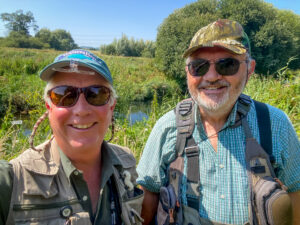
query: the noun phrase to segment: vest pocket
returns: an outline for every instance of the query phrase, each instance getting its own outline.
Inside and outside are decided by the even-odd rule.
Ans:
[[[200,216],[198,211],[188,206],[184,205],[182,205],[183,213],[183,225],[198,225],[200,222]]]
[[[292,207],[290,198],[285,190],[283,190],[279,183],[277,183],[272,177],[266,176],[268,177],[261,178],[256,184],[253,190],[254,194],[255,202],[257,209],[257,216],[259,220],[260,224],[279,225],[288,225],[292,224]]]
[[[13,215],[14,221],[16,225],[63,225],[67,224],[72,225],[91,225],[89,214],[90,213],[82,211],[81,205],[79,203],[75,203],[65,205],[61,205],[59,203],[55,203],[61,206],[55,207],[51,207],[51,203],[47,208],[47,204],[30,204],[14,205],[13,210]]]
[[[56,218],[40,219],[42,218],[31,218],[27,220],[23,219],[24,220],[15,220],[15,225],[67,225],[65,224],[72,225],[91,225],[89,214],[86,212],[80,212],[82,213],[77,213],[73,215],[67,219],[61,218],[60,217]]]
[[[121,213],[122,221],[123,221],[125,225],[141,225],[143,221],[142,217],[140,216],[141,212],[141,208],[144,197],[144,192],[140,189],[136,187],[134,187],[134,191],[133,195],[129,197],[122,200],[121,204],[122,214]]]

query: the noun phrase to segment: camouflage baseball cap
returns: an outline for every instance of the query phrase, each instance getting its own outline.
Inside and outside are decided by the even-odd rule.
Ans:
[[[250,44],[249,39],[247,35],[244,31],[242,27],[238,22],[226,19],[220,19],[200,29],[194,36],[191,41],[188,49],[184,52],[183,57],[186,58],[200,48],[205,47],[211,47],[218,46],[227,49],[232,52],[238,54],[243,54],[247,52],[250,53]]]

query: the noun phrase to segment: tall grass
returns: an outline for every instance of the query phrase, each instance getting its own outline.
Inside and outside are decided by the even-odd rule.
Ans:
[[[3,114],[0,118],[0,158],[9,160],[17,155],[21,152],[29,147],[27,129],[32,128],[35,122],[45,111],[43,96],[44,83],[37,76],[39,70],[52,61],[60,52],[48,50],[25,50],[2,48],[0,52],[0,115]],[[119,96],[116,109],[116,113],[131,114],[131,109],[130,105],[135,101],[142,101],[150,105],[149,117],[148,120],[140,121],[132,125],[126,119],[117,117],[115,124],[115,134],[112,142],[120,145],[127,146],[132,150],[137,159],[139,159],[147,139],[154,125],[158,118],[168,111],[173,109],[178,101],[185,98],[187,96],[181,96],[177,85],[171,81],[167,80],[163,73],[159,72],[153,60],[144,58],[121,57],[105,56],[99,56],[106,61],[112,72],[115,87]],[[298,136],[300,136],[300,71],[285,71],[285,74],[277,79],[269,77],[262,77],[255,75],[249,80],[245,93],[260,101],[268,103],[285,111],[290,118],[296,129]],[[35,139],[36,145],[51,137],[51,130],[47,119],[38,129]],[[26,121],[22,124],[12,124],[12,121],[22,118],[23,113],[26,117]],[[105,138],[109,139],[110,133]]]
[[[249,81],[246,88],[245,93],[249,95],[254,99],[263,102],[267,103],[280,109],[284,111],[288,115],[292,122],[299,137],[300,135],[300,69],[299,71],[295,71],[287,77],[285,78],[276,79],[269,77],[254,75]]]

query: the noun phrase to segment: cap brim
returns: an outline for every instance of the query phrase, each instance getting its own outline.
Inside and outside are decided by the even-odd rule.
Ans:
[[[67,60],[63,61],[55,62],[51,64],[50,64],[43,69],[40,73],[40,78],[45,81],[49,81],[55,72],[58,72],[54,70],[56,69],[63,68],[69,66],[70,66],[70,61],[72,60]],[[77,61],[75,62],[80,66],[87,67],[94,71],[95,72],[100,75],[106,80],[110,83],[112,83],[112,82],[109,78],[104,75],[104,73],[95,68],[89,64],[83,62]]]
[[[210,46],[206,46],[202,45],[195,46],[186,50],[183,55],[183,58],[186,58],[191,55],[196,51],[201,48],[208,47],[220,47],[225,49],[235,54],[236,54],[240,55],[245,53],[248,51],[244,48],[239,46],[234,45],[230,45],[221,43],[216,43]]]

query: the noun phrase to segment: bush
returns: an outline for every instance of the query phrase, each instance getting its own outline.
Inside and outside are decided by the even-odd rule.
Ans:
[[[100,48],[100,52],[103,54],[109,55],[128,56],[133,56],[137,57],[141,56],[146,57],[154,57],[155,51],[155,46],[154,42],[150,41],[136,40],[132,38],[129,40],[127,36],[123,34],[121,39],[114,39],[114,40],[111,44],[107,45],[101,45]]]

